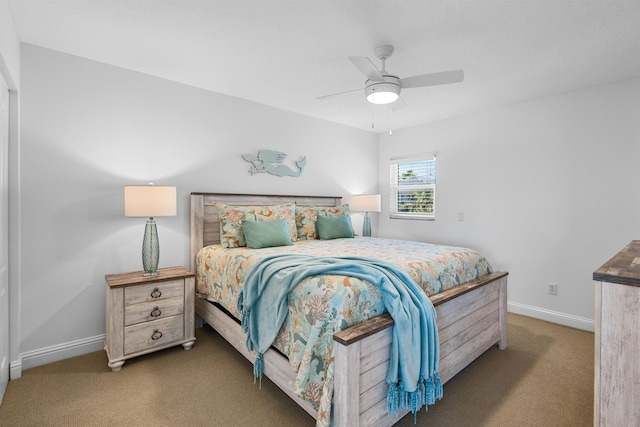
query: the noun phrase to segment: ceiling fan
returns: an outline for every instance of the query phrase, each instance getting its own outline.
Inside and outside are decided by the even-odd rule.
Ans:
[[[382,67],[380,71],[368,57],[347,57],[367,78],[364,89],[367,100],[371,103],[384,105],[393,103],[392,109],[396,110],[405,106],[404,102],[400,96],[401,89],[441,85],[462,82],[464,78],[463,70],[455,70],[425,74],[404,78],[400,78],[386,71],[386,60],[393,54],[394,48],[390,45],[383,45],[374,49],[374,55],[382,61]],[[357,89],[318,97],[317,99],[324,99],[361,90]]]

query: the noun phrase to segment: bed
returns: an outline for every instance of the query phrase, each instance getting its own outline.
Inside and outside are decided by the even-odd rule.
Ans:
[[[333,391],[330,411],[318,409],[318,405],[300,396],[296,373],[291,367],[285,351],[275,348],[264,353],[264,374],[298,404],[317,420],[319,425],[326,425],[329,421],[336,426],[392,425],[409,411],[405,410],[396,416],[387,413],[387,398],[388,385],[385,379],[389,360],[393,322],[388,313],[372,317],[334,333],[332,345],[332,375]],[[502,350],[507,346],[506,312],[507,273],[493,271],[481,277],[440,292],[429,297],[437,312],[440,347],[440,376],[443,384],[495,344]],[[341,206],[341,197],[256,195],[209,193],[191,193],[191,270],[197,272],[199,268],[195,261],[201,249],[221,244],[221,230],[217,204],[221,203],[231,206],[262,206],[294,203],[296,207],[317,207],[331,209]],[[246,335],[228,307],[208,300],[204,292],[200,292],[202,297],[196,299],[196,313],[251,362],[255,362],[256,354],[247,350]],[[207,285],[202,274],[196,274],[196,288],[202,291]]]

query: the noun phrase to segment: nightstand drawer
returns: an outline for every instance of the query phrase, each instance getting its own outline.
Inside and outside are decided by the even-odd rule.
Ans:
[[[184,293],[184,280],[173,280],[146,284],[142,285],[132,286],[125,288],[125,306],[144,302],[157,301],[168,298],[179,297],[183,297]]]
[[[144,322],[152,321],[178,315],[183,313],[184,304],[184,300],[182,296],[179,297],[160,299],[159,300],[135,304],[126,305],[124,310],[125,322],[125,326],[133,325]]]
[[[161,346],[182,340],[184,335],[184,320],[183,316],[175,316],[167,318],[125,327],[124,340],[124,354],[126,355],[146,350],[154,347]]]

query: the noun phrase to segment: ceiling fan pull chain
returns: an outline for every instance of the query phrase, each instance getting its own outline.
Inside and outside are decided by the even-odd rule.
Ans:
[[[392,135],[392,108],[390,103],[388,108],[389,114],[389,135]]]
[[[371,104],[371,118],[372,122],[371,127],[373,129],[375,128],[374,123],[374,111],[373,104]]]

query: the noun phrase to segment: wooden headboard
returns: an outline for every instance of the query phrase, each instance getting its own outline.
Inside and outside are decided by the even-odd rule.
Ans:
[[[220,243],[220,227],[218,215],[215,203],[222,203],[234,206],[273,205],[285,203],[295,203],[300,206],[324,206],[329,207],[341,205],[341,197],[327,196],[268,195],[211,193],[191,193],[191,202],[190,221],[191,225],[190,238],[190,265],[192,272],[196,271],[195,261],[197,252],[204,246]]]

